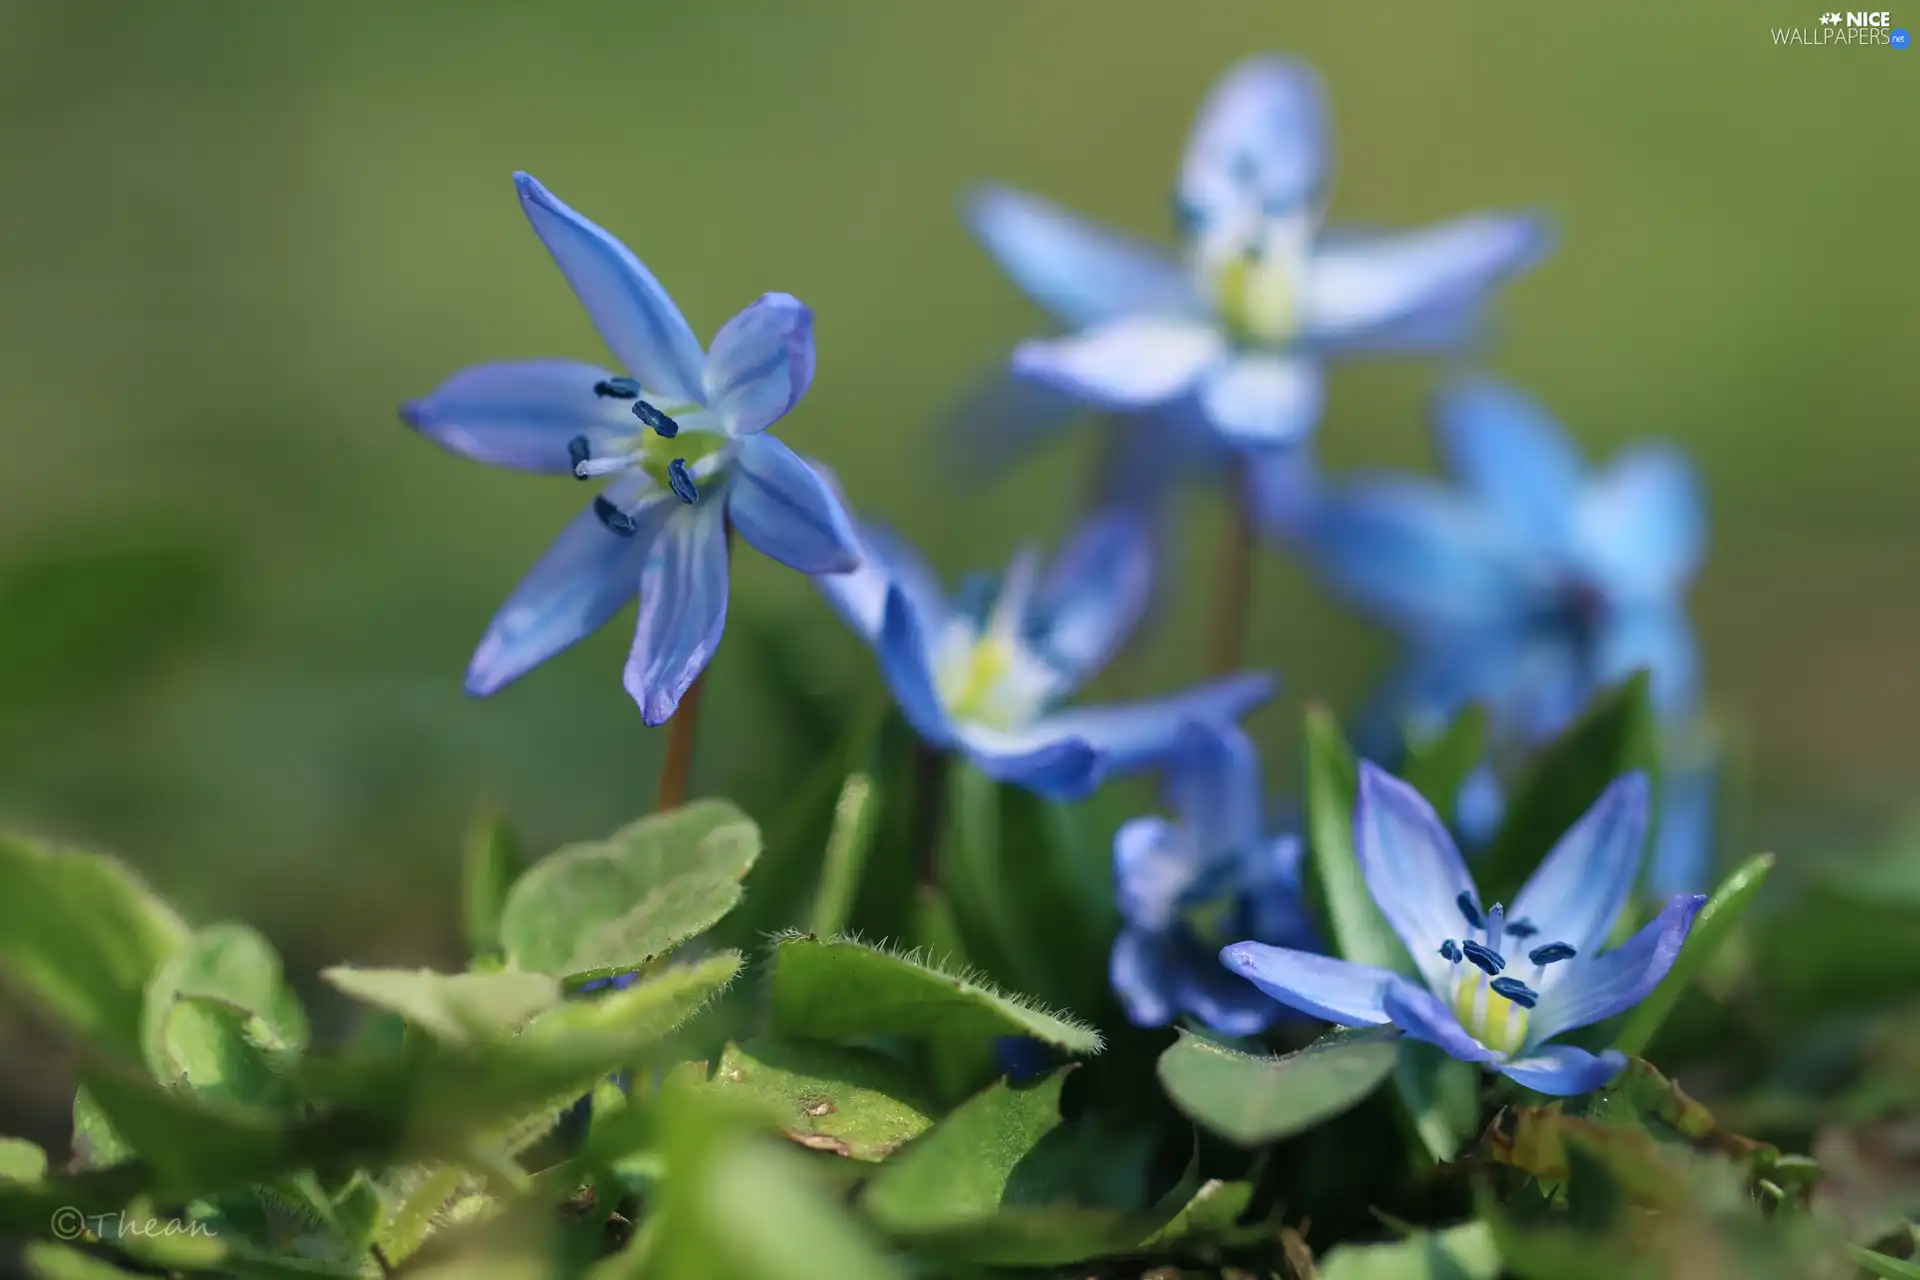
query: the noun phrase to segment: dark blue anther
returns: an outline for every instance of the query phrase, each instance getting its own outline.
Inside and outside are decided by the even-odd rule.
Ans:
[[[1574,947],[1564,942],[1553,942],[1532,950],[1529,954],[1529,958],[1536,966],[1543,966],[1554,962],[1573,958],[1577,953]]]
[[[684,459],[673,459],[668,465],[668,475],[670,487],[676,496],[684,503],[693,504],[698,501],[699,492],[688,472]]]
[[[1462,891],[1456,899],[1456,904],[1468,924],[1475,929],[1485,929],[1486,923],[1481,911],[1470,892]]]
[[[1506,923],[1505,931],[1512,936],[1522,940],[1537,935],[1539,931],[1537,927],[1524,917]]]
[[[1503,956],[1480,943],[1469,940],[1461,943],[1461,949],[1466,959],[1490,975],[1498,974],[1507,966]]]
[[[1489,984],[1491,990],[1523,1008],[1531,1009],[1538,1003],[1538,993],[1519,980],[1511,977],[1494,978]]]
[[[641,388],[637,380],[629,377],[615,377],[596,382],[594,386],[595,395],[604,398],[635,399],[639,396]]]
[[[637,525],[630,515],[622,511],[609,499],[602,495],[596,497],[592,508],[596,516],[609,531],[620,537],[632,537],[637,531]]]
[[[679,424],[673,419],[645,400],[639,400],[633,405],[632,412],[646,427],[650,428],[663,438],[673,439],[680,432]]]
[[[1439,954],[1452,963],[1459,963],[1463,954],[1457,943],[1451,939],[1443,941],[1439,949]]]
[[[569,456],[577,479],[584,480],[590,478],[579,473],[579,468],[591,458],[591,445],[585,435],[579,435],[570,440],[567,447]]]

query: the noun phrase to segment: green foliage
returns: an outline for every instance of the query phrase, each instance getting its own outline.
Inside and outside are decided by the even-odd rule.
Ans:
[[[1184,1032],[1159,1059],[1158,1076],[1174,1104],[1197,1123],[1228,1140],[1247,1146],[1263,1145],[1300,1133],[1352,1108],[1378,1088],[1394,1070],[1398,1052],[1398,1031],[1388,1028],[1356,1031],[1335,1030],[1302,1050],[1280,1057],[1254,1057]]]
[[[847,776],[835,801],[832,824],[827,839],[810,925],[811,932],[824,936],[836,935],[847,927],[863,873],[878,830],[880,799],[872,776],[856,772]]]
[[[1646,1051],[1684,992],[1730,940],[1774,866],[1773,854],[1760,854],[1748,860],[1723,881],[1699,912],[1682,950],[1670,971],[1651,995],[1628,1014],[1613,1046],[1629,1056]]]
[[[338,967],[323,971],[321,976],[338,990],[363,1003],[392,1012],[442,1044],[469,1045],[479,1041],[503,1039],[520,1030],[530,1019],[560,1003],[560,982],[542,973],[502,972],[447,975],[429,971],[369,970]]]
[[[1484,707],[1475,704],[1460,713],[1443,730],[1429,736],[1409,740],[1401,776],[1420,791],[1447,824],[1453,823],[1455,804],[1465,780],[1485,760],[1488,740],[1488,717]]]
[[[1412,974],[1413,962],[1379,910],[1366,887],[1353,848],[1353,824],[1357,790],[1357,770],[1353,753],[1333,716],[1321,707],[1308,711],[1305,728],[1306,766],[1306,817],[1309,848],[1309,883],[1321,907],[1335,953],[1346,959]]]
[[[1401,1241],[1372,1245],[1343,1245],[1331,1251],[1318,1266],[1319,1280],[1499,1280],[1503,1262],[1490,1230],[1484,1222],[1469,1222],[1435,1232],[1418,1232]]]
[[[763,1106],[771,1122],[783,1135],[802,1146],[864,1161],[879,1161],[928,1129],[935,1109],[906,1067],[875,1052],[809,1042],[768,1040],[727,1046],[709,1078],[699,1070],[675,1073],[686,1083]]]
[[[503,813],[484,805],[474,816],[463,851],[461,888],[463,929],[469,952],[474,958],[491,956],[502,950],[501,923],[511,888],[525,869],[518,838]]]

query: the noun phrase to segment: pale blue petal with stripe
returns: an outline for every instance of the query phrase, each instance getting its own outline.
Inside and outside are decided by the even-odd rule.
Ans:
[[[1626,1056],[1616,1050],[1607,1050],[1598,1055],[1570,1045],[1554,1045],[1538,1050],[1524,1058],[1499,1065],[1497,1069],[1526,1088],[1552,1096],[1572,1096],[1592,1092],[1604,1086],[1626,1066]]]
[[[719,503],[679,504],[655,539],[641,576],[640,605],[635,638],[624,672],[625,687],[639,705],[645,722],[652,727],[663,723],[675,713],[685,693],[704,670],[716,650],[724,630],[728,600],[729,570],[724,515]]]
[[[1212,367],[1199,388],[1200,407],[1216,431],[1237,449],[1269,450],[1299,442],[1317,427],[1324,401],[1323,379],[1318,365],[1309,359],[1242,352]]]
[[[1576,513],[1576,528],[1585,562],[1609,590],[1626,596],[1670,594],[1679,590],[1696,573],[1705,550],[1705,512],[1697,475],[1687,457],[1673,446],[1653,444],[1626,450],[1590,483]]]
[[[1219,957],[1228,970],[1250,981],[1271,998],[1309,1015],[1346,1026],[1382,1025],[1390,1021],[1385,1002],[1389,989],[1405,981],[1388,970],[1313,953],[1248,941],[1225,946]]]
[[[1202,105],[1186,145],[1179,181],[1179,199],[1185,218],[1243,218],[1254,215],[1279,216],[1316,201],[1329,171],[1327,112],[1320,80],[1307,64],[1284,57],[1263,54],[1240,62],[1217,81]]]
[[[1034,379],[1098,407],[1117,410],[1142,408],[1162,404],[1191,390],[1227,352],[1226,340],[1213,328],[1200,322],[1149,317],[1125,317],[1100,324],[1067,337],[1025,342],[1014,351],[1011,368],[1017,376]]]
[[[919,735],[938,748],[952,745],[956,731],[939,697],[923,625],[902,589],[895,583],[888,588],[876,647],[880,668],[905,718]]]
[[[1403,979],[1398,979],[1384,992],[1383,1003],[1389,1019],[1409,1035],[1437,1046],[1456,1059],[1472,1063],[1490,1062],[1500,1056],[1482,1044],[1466,1031],[1450,1008],[1431,991],[1419,987]]]
[[[1183,896],[1193,884],[1200,862],[1192,838],[1184,831],[1158,816],[1132,818],[1121,826],[1114,837],[1113,866],[1116,901],[1123,919],[1140,930],[1159,931],[1169,928],[1176,921]]]
[[[1106,777],[1107,757],[1095,746],[1076,736],[1061,734],[1044,721],[1017,731],[1002,731],[967,721],[954,725],[955,738],[971,762],[990,778],[1022,787],[1044,797],[1057,800],[1078,800],[1092,793]]]
[[[1550,245],[1547,223],[1531,215],[1468,215],[1418,230],[1368,236],[1356,235],[1320,245],[1310,259],[1302,285],[1301,311],[1304,336],[1309,341],[1357,341],[1373,333],[1388,333],[1413,317],[1474,305],[1501,281],[1539,260]]]
[[[1468,924],[1457,901],[1464,893],[1477,903],[1477,890],[1457,849],[1427,801],[1413,787],[1365,760],[1360,765],[1354,821],[1355,853],[1364,881],[1384,917],[1410,952],[1431,987],[1444,990],[1452,979],[1451,964],[1437,953],[1444,940],[1461,938]]]
[[[734,470],[726,495],[727,512],[737,530],[755,549],[800,572],[816,575],[841,575],[859,566],[860,546],[850,518],[833,490],[809,463],[772,435],[755,435],[738,440],[732,447]]]
[[[1598,1022],[1629,1009],[1647,997],[1671,969],[1706,898],[1698,893],[1673,897],[1657,916],[1619,947],[1593,959],[1560,962],[1567,967],[1542,992],[1527,1026],[1528,1044],[1539,1044],[1561,1033]]]
[[[576,437],[586,436],[591,454],[600,454],[615,442],[631,438],[638,428],[627,400],[598,396],[593,387],[615,374],[578,361],[553,359],[483,364],[456,373],[427,396],[405,403],[400,414],[412,427],[449,450],[491,465],[536,473],[571,474],[575,463],[568,447]]]
[[[1075,685],[1102,669],[1138,624],[1154,589],[1153,529],[1150,520],[1138,510],[1120,508],[1094,514],[1077,527],[1053,561],[1035,591],[1029,607],[1028,640]]]
[[[1216,680],[1166,698],[1142,702],[1063,710],[1044,716],[1030,731],[1037,735],[1082,739],[1100,753],[1110,774],[1118,774],[1160,763],[1174,750],[1187,723],[1194,721],[1235,721],[1273,696],[1277,682],[1264,673],[1244,673]]]
[[[747,436],[761,431],[791,411],[807,393],[814,375],[816,358],[812,330],[812,312],[804,303],[786,293],[768,293],[730,319],[715,337],[705,362],[704,381],[708,402],[731,436]]]
[[[1614,781],[1587,812],[1563,835],[1533,873],[1513,903],[1510,919],[1525,919],[1540,929],[1540,942],[1564,942],[1587,956],[1603,945],[1629,898],[1642,865],[1651,791],[1645,774],[1634,772]]]
[[[1489,378],[1475,377],[1455,381],[1434,398],[1438,442],[1450,471],[1494,512],[1510,523],[1515,533],[1560,549],[1567,545],[1585,476],[1581,457],[1558,425],[1538,402],[1511,387]]]

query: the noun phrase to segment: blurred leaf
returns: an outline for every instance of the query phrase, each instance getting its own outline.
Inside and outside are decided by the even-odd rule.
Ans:
[[[1147,1253],[1184,1252],[1196,1244],[1227,1244],[1250,1243],[1270,1235],[1270,1228],[1260,1224],[1241,1226],[1240,1221],[1252,1203],[1253,1187],[1246,1182],[1231,1182],[1216,1179],[1205,1182],[1170,1221],[1140,1243],[1140,1252]]]
[[[1863,1269],[1884,1280],[1920,1280],[1920,1264],[1887,1256],[1852,1244],[1845,1244],[1844,1248],[1848,1257]]]
[[[1408,740],[1406,759],[1399,775],[1426,798],[1447,825],[1452,825],[1454,807],[1466,779],[1486,757],[1489,718],[1483,705],[1475,703],[1460,711],[1443,730],[1429,736]]]
[[[134,1273],[123,1270],[106,1261],[67,1246],[34,1240],[23,1248],[22,1257],[27,1273],[36,1280],[125,1280]]]
[[[464,1169],[452,1164],[436,1163],[406,1166],[388,1176],[384,1190],[385,1210],[381,1221],[372,1236],[372,1242],[378,1245],[390,1264],[397,1266],[411,1258],[424,1242],[447,1205],[464,1189],[473,1185],[472,1178]]]
[[[1876,1008],[1908,998],[1920,985],[1920,833],[1906,834],[1876,859],[1859,864],[1838,863],[1822,867],[1816,876],[1797,885],[1789,901],[1763,919],[1753,954],[1769,997],[1788,1015],[1826,1017]]]
[[[292,1098],[286,1069],[292,1064],[266,1043],[270,1036],[263,1021],[238,1006],[202,996],[179,997],[170,1005],[161,1037],[162,1072],[156,1076],[164,1084],[184,1083],[196,1097],[208,1102],[274,1109],[286,1106]]]
[[[501,921],[512,885],[525,869],[519,839],[501,811],[483,806],[474,816],[464,850],[462,876],[463,923],[469,955],[476,958],[496,955],[501,949]]]
[[[761,1103],[786,1137],[799,1145],[865,1161],[879,1161],[930,1127],[933,1108],[901,1065],[872,1052],[807,1042],[763,1040],[741,1045],[729,1044],[709,1080],[695,1063],[681,1070],[693,1084]]]
[[[1331,1032],[1302,1050],[1280,1057],[1253,1057],[1183,1031],[1158,1060],[1158,1077],[1172,1100],[1183,1113],[1216,1134],[1242,1146],[1259,1146],[1299,1133],[1352,1108],[1374,1092],[1393,1071],[1397,1056],[1398,1032],[1392,1029],[1341,1030]]]
[[[509,956],[519,968],[561,977],[638,967],[714,925],[741,899],[740,883],[761,851],[758,828],[731,803],[702,799],[672,812],[646,817],[621,829],[606,841],[567,846],[535,864],[511,888],[501,920],[501,935]]]
[[[1511,901],[1547,852],[1617,778],[1636,770],[1647,773],[1650,783],[1658,783],[1658,732],[1649,699],[1647,673],[1641,672],[1595,699],[1578,723],[1545,749],[1514,789],[1499,833],[1476,864],[1475,873],[1484,900]]]
[[[1680,953],[1660,985],[1629,1013],[1612,1046],[1629,1056],[1641,1053],[1650,1045],[1685,990],[1733,934],[1776,862],[1773,854],[1760,854],[1748,860],[1723,881],[1697,916]]]
[[[176,1001],[185,998],[209,998],[243,1010],[260,1020],[254,1033],[262,1048],[296,1052],[306,1046],[309,1028],[297,997],[283,979],[281,960],[269,942],[250,927],[234,923],[221,923],[195,930],[182,948],[163,964],[147,984],[143,1005],[141,1033],[144,1059],[157,1079],[168,1079],[163,1035]]]
[[[810,926],[813,933],[830,937],[847,927],[867,860],[877,831],[880,799],[869,774],[858,772],[848,775],[835,802],[833,822],[827,838]]]
[[[1474,1136],[1478,1128],[1480,1071],[1475,1065],[1456,1060],[1435,1045],[1402,1036],[1394,1069],[1394,1080],[1409,1121],[1427,1157],[1435,1163],[1451,1161],[1465,1143]]]
[[[76,1090],[72,1111],[73,1153],[77,1166],[82,1169],[100,1169],[119,1164],[133,1157],[134,1151],[114,1130],[104,1114],[82,1086]]]
[[[1067,1016],[1049,1013],[1023,997],[1006,996],[986,984],[951,975],[906,956],[895,955],[849,940],[822,941],[808,936],[790,936],[775,943],[771,989],[772,1026],[777,1034],[824,1040],[858,1039],[873,1035],[941,1036],[982,1042],[1009,1035],[1027,1035],[1072,1053],[1094,1054],[1103,1046],[1099,1033]]]
[[[156,1176],[155,1192],[166,1201],[181,1200],[244,1182],[261,1180],[304,1163],[294,1133],[271,1113],[262,1109],[212,1104],[141,1081],[91,1073],[85,1077],[85,1089],[99,1110]]]
[[[47,1153],[36,1144],[23,1139],[0,1136],[0,1181],[16,1183],[37,1183],[45,1177],[47,1170]]]
[[[1306,804],[1309,847],[1309,871],[1337,954],[1347,960],[1413,974],[1413,961],[1378,909],[1365,884],[1353,848],[1353,823],[1357,789],[1357,771],[1352,752],[1332,715],[1322,707],[1309,709],[1305,723],[1306,769]]]
[[[560,984],[547,974],[514,972],[442,974],[426,970],[360,969],[336,966],[322,971],[321,978],[353,999],[396,1014],[444,1044],[457,1045],[508,1038],[538,1014],[560,1003]]]
[[[187,926],[120,862],[104,856],[31,844],[20,838],[0,833],[0,968],[62,1023],[93,1044],[133,1061],[140,1059],[143,992],[155,972],[187,942]]]
[[[1319,1262],[1319,1280],[1497,1280],[1502,1273],[1502,1260],[1490,1228],[1477,1220],[1438,1231],[1422,1231],[1402,1240],[1382,1244],[1337,1246]]]

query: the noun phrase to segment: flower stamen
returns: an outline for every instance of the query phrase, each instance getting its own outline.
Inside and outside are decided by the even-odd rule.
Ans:
[[[1553,942],[1536,948],[1529,953],[1529,960],[1537,966],[1544,966],[1559,961],[1573,958],[1577,953],[1575,948],[1564,942]]]
[[[1486,923],[1481,911],[1470,892],[1464,890],[1456,897],[1456,904],[1469,926],[1477,930],[1485,930]]]
[[[595,382],[594,387],[595,395],[602,398],[635,399],[639,396],[641,388],[637,380],[630,377],[615,377]]]
[[[678,435],[680,427],[676,420],[646,400],[637,400],[631,409],[633,413],[646,427],[650,428],[663,438],[671,439]]]
[[[604,495],[598,495],[591,506],[594,514],[611,533],[621,537],[633,537],[637,531],[638,526],[634,519]]]
[[[1537,992],[1518,979],[1510,977],[1493,978],[1489,984],[1490,990],[1524,1009],[1531,1009],[1537,1004],[1539,996]]]
[[[1466,959],[1489,975],[1499,974],[1506,966],[1505,958],[1498,952],[1477,942],[1468,940],[1461,943],[1461,950]]]
[[[699,492],[687,469],[686,460],[682,458],[675,458],[668,464],[668,482],[673,492],[684,504],[695,504],[699,499]]]

